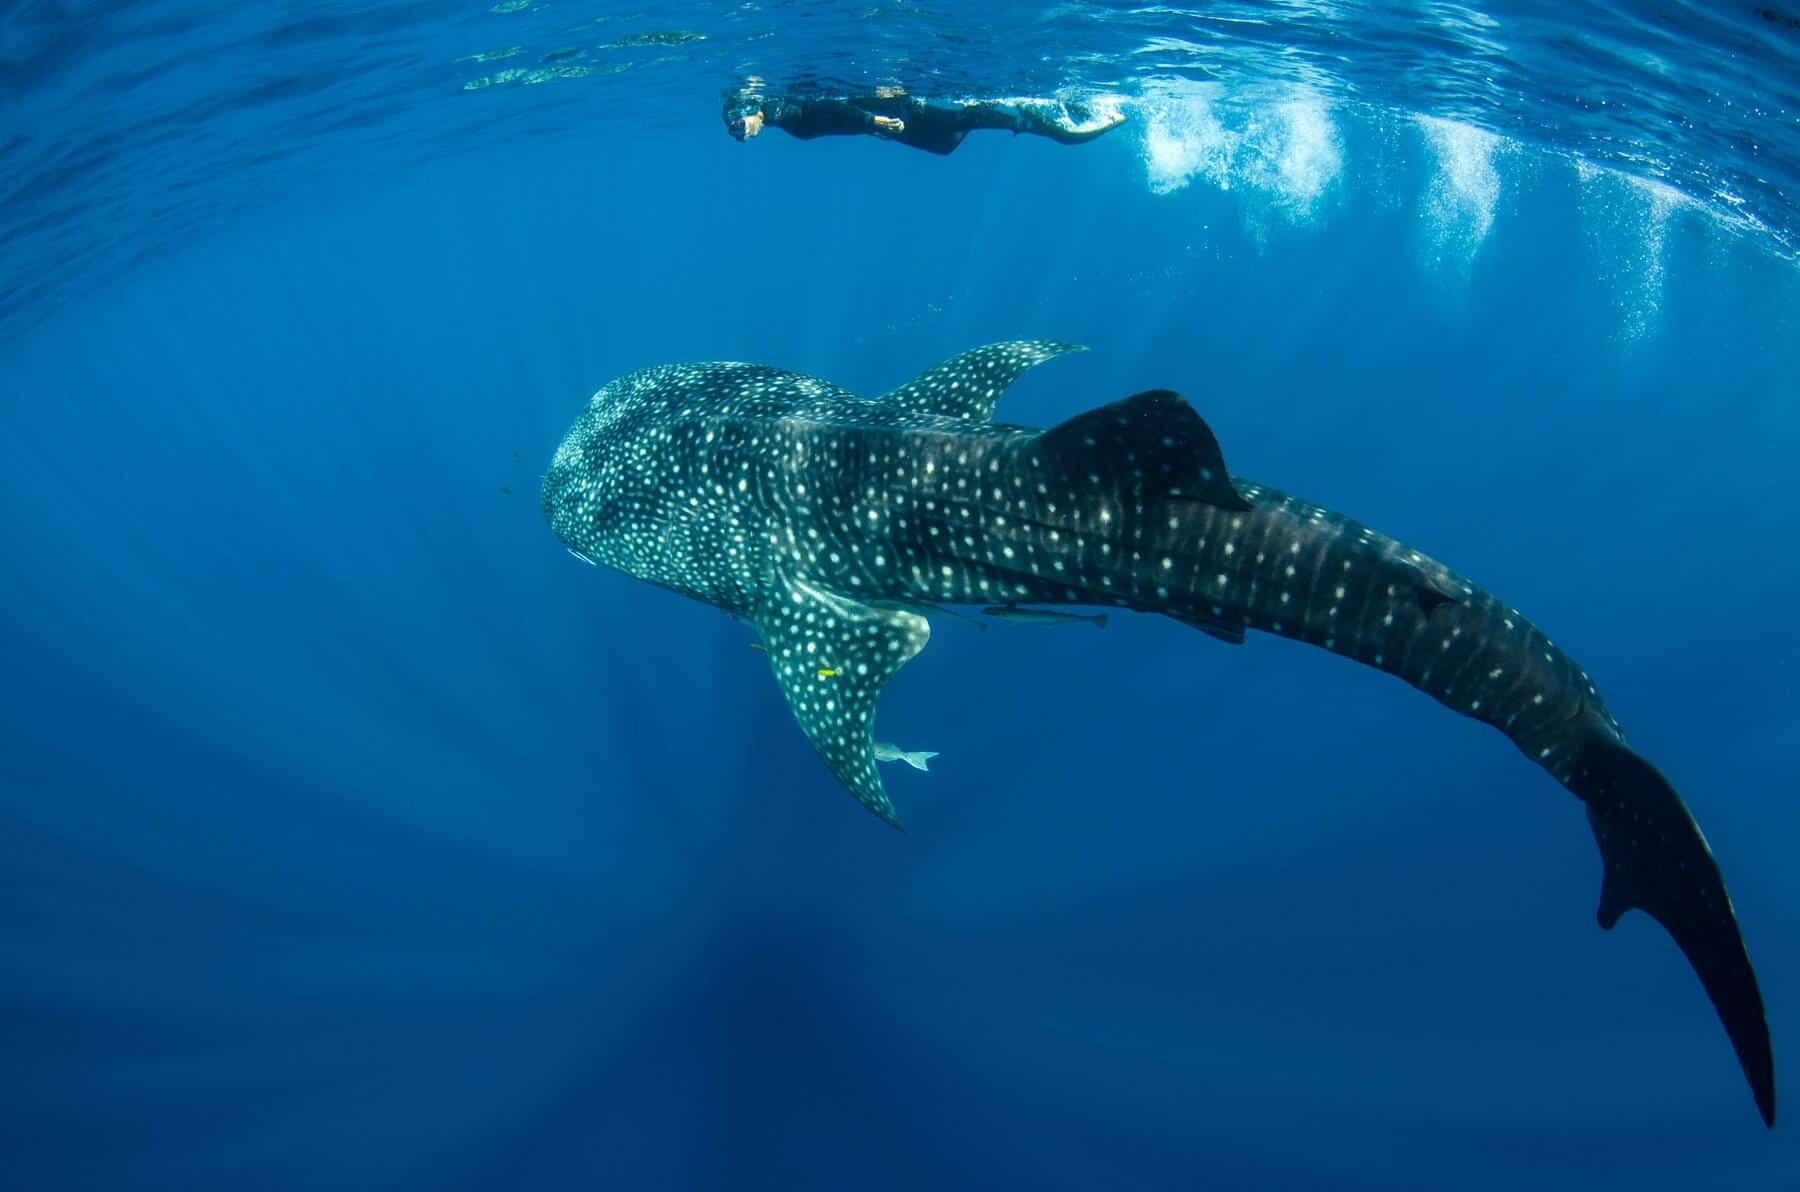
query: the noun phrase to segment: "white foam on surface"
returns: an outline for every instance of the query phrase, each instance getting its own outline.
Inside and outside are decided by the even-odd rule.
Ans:
[[[1426,237],[1426,252],[1430,263],[1454,266],[1466,272],[1492,227],[1502,183],[1495,159],[1508,143],[1496,134],[1462,123],[1437,117],[1419,116],[1415,119],[1434,161],[1435,172],[1422,197],[1421,211]]]
[[[1255,150],[1243,164],[1250,183],[1273,197],[1276,205],[1297,217],[1309,216],[1342,172],[1343,158],[1339,135],[1326,104],[1314,95],[1280,102],[1261,119],[1253,121],[1247,141]]]
[[[1166,195],[1186,188],[1197,176],[1205,179],[1220,189],[1230,190],[1230,165],[1236,150],[1237,135],[1224,127],[1214,110],[1224,88],[1218,83],[1165,83],[1153,91],[1147,90],[1138,103],[1144,126],[1144,159],[1151,192]]]
[[[1631,338],[1641,337],[1653,329],[1661,307],[1665,268],[1667,229],[1674,211],[1692,204],[1692,200],[1668,185],[1654,181],[1627,177],[1627,183],[1637,200],[1638,242],[1641,246],[1642,257],[1636,301],[1628,308],[1624,333]]]
[[[1143,131],[1143,152],[1148,184],[1153,193],[1167,195],[1183,189],[1198,179],[1222,191],[1236,191],[1244,196],[1251,219],[1271,210],[1296,223],[1310,218],[1343,172],[1342,140],[1328,104],[1315,93],[1300,91],[1260,102],[1231,101],[1220,84],[1175,80],[1151,88],[1136,102]]]
[[[1589,228],[1589,238],[1617,305],[1621,321],[1618,333],[1623,340],[1640,339],[1655,330],[1660,314],[1664,282],[1668,229],[1675,215],[1684,212],[1704,213],[1705,208],[1696,200],[1661,181],[1640,178],[1577,159],[1574,163],[1581,190],[1581,203]]]

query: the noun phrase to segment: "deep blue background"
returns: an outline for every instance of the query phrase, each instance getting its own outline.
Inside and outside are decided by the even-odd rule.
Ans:
[[[868,142],[730,144],[701,96],[686,127],[592,145],[537,140],[400,176],[372,157],[260,202],[64,311],[0,353],[0,659],[0,1056],[0,1147],[15,1187],[669,1187],[1792,1188],[1800,1176],[1792,1124],[1764,1132],[1712,1011],[1672,943],[1642,915],[1604,936],[1593,924],[1600,865],[1578,804],[1495,735],[1382,676],[1265,636],[1237,650],[1169,622],[1119,616],[1105,632],[936,623],[935,641],[888,688],[880,735],[942,753],[929,775],[887,771],[908,833],[888,831],[839,790],[793,726],[745,629],[713,611],[571,561],[541,522],[535,478],[587,394],[623,370],[687,359],[760,359],[875,394],[978,342],[1053,335],[1093,346],[1022,380],[1001,416],[1039,425],[1151,385],[1179,388],[1209,417],[1235,470],[1338,508],[1433,553],[1521,607],[1588,667],[1635,743],[1683,789],[1724,865],[1764,987],[1786,1090],[1800,1052],[1796,586],[1797,272],[1679,211],[1652,252],[1641,197],[1522,153],[1506,156],[1492,232],[1445,255],[1424,204],[1437,167],[1414,129],[1344,127],[1350,174],[1298,225],[1203,185],[1152,196],[1131,134],[1077,150],[993,135],[944,160]]]

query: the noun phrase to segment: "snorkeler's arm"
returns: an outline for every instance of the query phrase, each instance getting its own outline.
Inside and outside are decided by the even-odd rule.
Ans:
[[[893,122],[870,112],[852,100],[840,98],[820,98],[798,99],[774,96],[763,104],[765,122],[802,139],[835,135],[855,135],[881,131],[897,132]]]

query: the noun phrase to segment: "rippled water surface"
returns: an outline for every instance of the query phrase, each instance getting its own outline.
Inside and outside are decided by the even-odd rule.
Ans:
[[[895,83],[925,94],[993,94],[1074,86],[1118,92],[1159,113],[1170,106],[1242,108],[1241,123],[1283,119],[1281,111],[1350,112],[1386,124],[1417,118],[1445,121],[1661,185],[1792,253],[1800,211],[1800,20],[1780,4],[1373,4],[1231,3],[1190,8],[1120,4],[709,3],[599,6],[509,2],[496,5],[11,5],[0,20],[0,87],[10,116],[0,155],[3,317],[28,320],[63,289],[200,234],[210,222],[296,186],[353,174],[371,161],[401,169],[523,138],[570,139],[601,152],[609,140],[707,118],[710,98],[749,77],[832,92]],[[1168,167],[1152,163],[1152,185],[1167,185]]]

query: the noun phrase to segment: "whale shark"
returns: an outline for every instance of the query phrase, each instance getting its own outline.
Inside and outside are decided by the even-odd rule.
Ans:
[[[616,378],[593,395],[557,449],[541,486],[543,511],[554,533],[575,556],[715,606],[752,624],[794,720],[834,776],[867,809],[896,828],[901,824],[878,773],[873,723],[882,687],[929,641],[927,611],[968,604],[993,610],[1085,605],[1165,615],[1233,646],[1253,630],[1305,642],[1397,677],[1458,713],[1491,724],[1581,801],[1603,861],[1598,921],[1607,930],[1633,908],[1661,923],[1691,964],[1728,1034],[1764,1122],[1775,1121],[1774,1066],[1762,997],[1718,863],[1681,798],[1657,769],[1633,750],[1587,674],[1521,613],[1429,556],[1337,513],[1228,472],[1216,435],[1190,404],[1171,390],[1149,389],[1040,430],[993,420],[997,401],[1026,369],[1080,348],[1057,341],[1014,341],[968,350],[878,398],[862,398],[823,380],[756,364],[721,362],[657,366]]]

